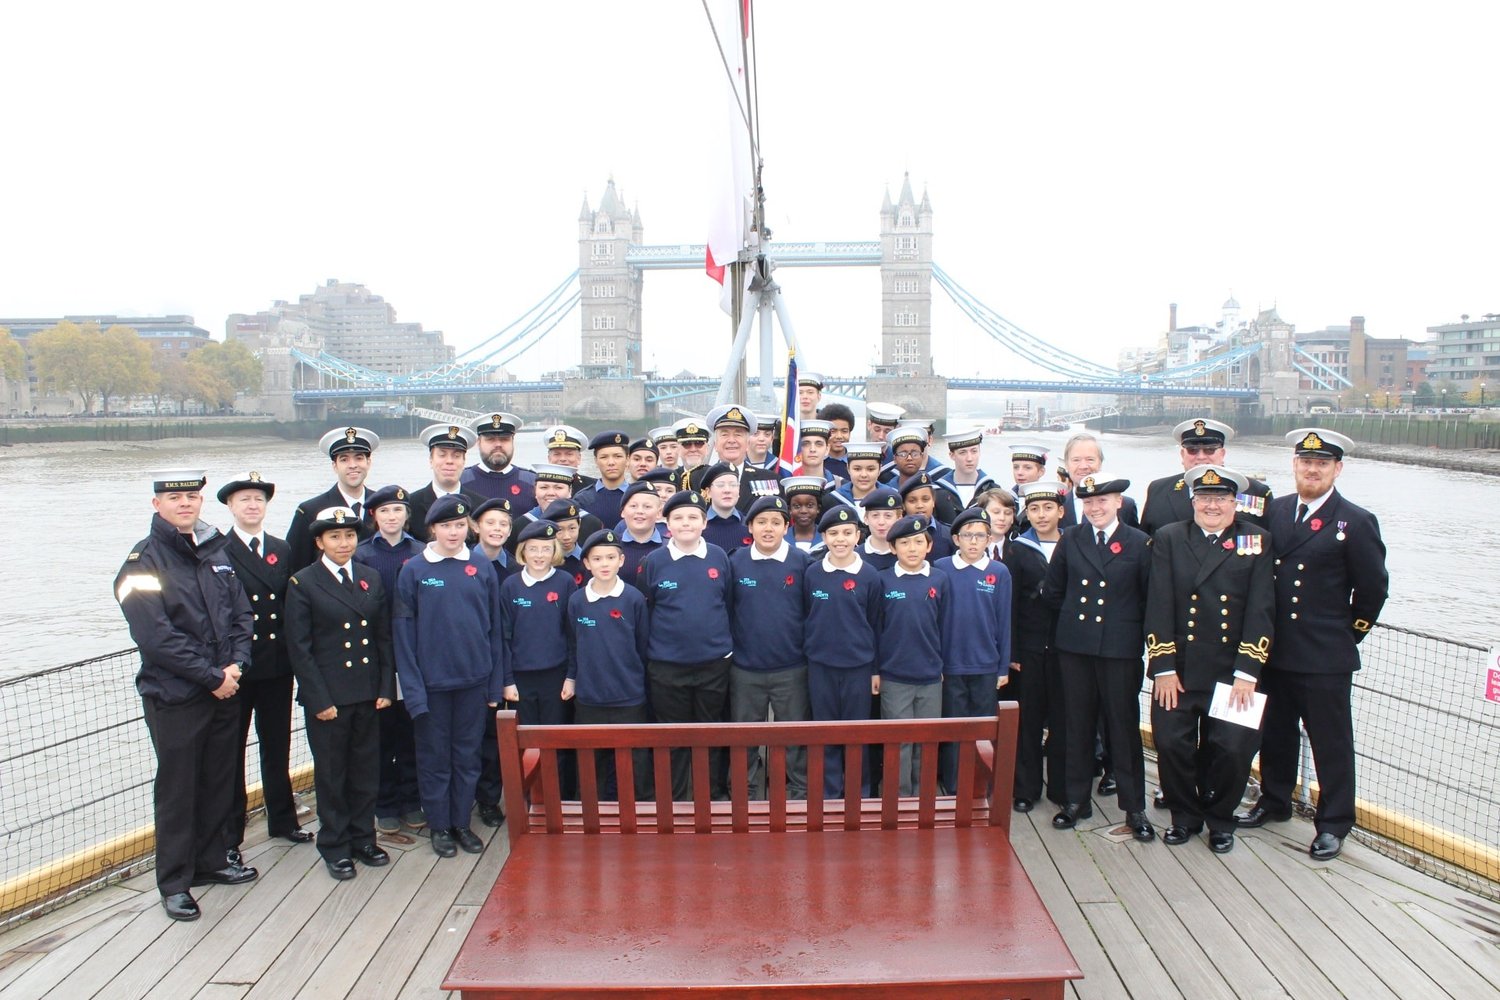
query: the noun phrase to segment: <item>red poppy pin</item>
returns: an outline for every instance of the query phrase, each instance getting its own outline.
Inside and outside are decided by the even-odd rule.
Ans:
[[[793,586],[795,582],[795,577],[792,575],[788,575],[785,579],[785,586]]]
[[[1319,531],[1323,524],[1320,518],[1313,518],[1310,522],[1310,528],[1314,531]]]
[[[477,567],[473,565],[469,565],[465,567],[465,571],[466,575],[473,576],[477,575]]]
[[[581,586],[584,581],[584,577],[582,573],[578,573],[574,575],[574,580],[576,585]]]
[[[1122,546],[1120,542],[1112,542],[1109,547],[1111,552],[1118,555],[1122,552]]]
[[[1227,539],[1222,543],[1222,547],[1227,550],[1235,549],[1236,544],[1232,539]]]
[[[709,579],[716,579],[720,576],[716,567],[708,567],[707,574]]]
[[[856,580],[850,579],[844,582],[843,586],[846,591],[853,591],[856,586]]]
[[[517,484],[511,484],[510,491],[512,495],[519,495],[521,491],[521,487]]]
[[[364,580],[360,580],[359,583],[360,588],[364,591],[369,591],[369,585],[368,581]]]
[[[937,592],[935,587],[930,587],[928,593],[929,599],[935,599],[937,596]]]
[[[993,574],[987,574],[985,577],[986,584],[991,585],[995,585],[997,577]]]
[[[623,615],[620,609],[616,608],[610,610],[610,617],[617,620],[622,619]]]
[[[753,538],[747,536],[742,539],[742,545],[747,546],[751,545],[753,542]]]
[[[266,556],[265,561],[268,565],[275,565],[279,562],[279,558],[274,552]]]
[[[546,600],[553,603],[557,602],[559,598],[558,592],[548,592],[546,596]]]

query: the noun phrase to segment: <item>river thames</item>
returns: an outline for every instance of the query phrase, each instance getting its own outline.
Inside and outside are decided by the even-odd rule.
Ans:
[[[283,535],[297,503],[326,489],[333,482],[330,464],[313,443],[260,439],[194,439],[135,444],[31,445],[0,450],[0,546],[7,566],[0,581],[0,679],[128,647],[132,644],[110,587],[130,545],[146,534],[150,516],[149,471],[172,466],[202,466],[208,471],[204,518],[226,530],[231,520],[213,495],[220,484],[255,469],[278,487],[266,523],[271,533]],[[1482,474],[1436,470],[1363,458],[1347,461],[1338,485],[1343,494],[1378,515],[1389,553],[1391,595],[1381,621],[1487,645],[1499,637],[1494,596],[1500,589],[1500,523],[1487,516],[1496,495],[1497,479]],[[1173,441],[1167,436],[1105,435],[1106,470],[1132,480],[1129,493],[1140,502],[1151,479],[1180,470]],[[419,487],[430,481],[425,451],[417,440],[387,440],[375,455],[370,483]],[[1267,441],[1231,442],[1228,464],[1242,471],[1261,475],[1279,496],[1291,488],[1290,448]],[[985,440],[983,467],[1008,483],[1008,448],[1013,443],[1034,441],[1059,450],[1067,434],[1019,432]],[[539,432],[518,434],[517,458],[524,463],[544,459]],[[1455,517],[1465,519],[1463,532],[1452,528]]]

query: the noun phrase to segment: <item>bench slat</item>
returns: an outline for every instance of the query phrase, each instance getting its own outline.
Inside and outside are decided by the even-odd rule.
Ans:
[[[882,828],[895,829],[900,789],[899,765],[901,744],[888,742],[882,748],[883,753],[882,802]]]
[[[748,750],[743,747],[732,747],[729,752],[730,780],[730,798],[732,806],[733,828],[735,832],[748,832],[749,826]]]
[[[626,833],[636,832],[635,762],[633,751],[627,748],[615,748],[614,753],[617,779],[618,797],[618,806],[621,832]]]
[[[672,792],[670,750],[664,747],[654,747],[653,752],[653,763],[656,801],[657,833],[674,833],[674,818],[672,806]]]
[[[768,789],[770,808],[770,828],[772,832],[784,832],[786,828],[787,801],[786,776],[786,758],[787,748],[782,746],[771,746],[769,750]]]
[[[936,824],[937,778],[939,759],[938,746],[931,744],[924,744],[921,769],[921,781],[919,793],[918,826],[923,829],[932,829]]]

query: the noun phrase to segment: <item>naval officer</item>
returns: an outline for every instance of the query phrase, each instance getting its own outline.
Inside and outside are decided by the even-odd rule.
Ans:
[[[1267,695],[1261,751],[1261,798],[1239,824],[1250,828],[1290,817],[1298,767],[1298,721],[1310,740],[1320,789],[1310,856],[1320,861],[1336,858],[1355,819],[1355,760],[1351,703],[1352,676],[1361,667],[1358,646],[1373,626],[1387,598],[1389,581],[1378,521],[1372,513],[1344,499],[1334,486],[1352,441],[1341,433],[1308,427],[1286,435],[1294,450],[1295,494],[1275,498],[1268,512],[1275,550],[1276,640],[1261,679],[1261,690]]]
[[[149,535],[132,548],[115,579],[114,591],[142,659],[136,682],[157,761],[153,795],[156,847],[156,882],[169,918],[195,921],[201,912],[189,888],[207,884],[238,884],[256,879],[256,869],[228,862],[227,830],[230,817],[240,709],[234,701],[242,671],[252,652],[252,611],[224,550],[226,536],[200,519],[204,472],[173,470],[153,476],[153,514]]]
[[[458,495],[468,501],[470,507],[477,507],[484,499],[470,494],[461,486],[467,452],[477,442],[477,435],[468,428],[455,425],[432,425],[423,429],[418,435],[429,450],[429,465],[434,477],[429,484],[409,493],[407,499],[409,513],[408,528],[419,540],[426,540],[429,536],[426,530],[426,514],[435,501],[443,496]]]
[[[478,461],[464,470],[460,482],[461,490],[478,499],[507,499],[513,510],[524,511],[535,505],[533,490],[535,480],[531,472],[514,464],[515,434],[521,423],[520,418],[511,413],[497,412],[481,418],[471,426],[477,437]]]
[[[294,513],[286,538],[290,551],[293,572],[315,561],[318,555],[312,541],[310,524],[319,511],[336,506],[349,507],[364,524],[367,517],[366,502],[370,490],[366,482],[370,472],[373,453],[380,446],[380,437],[372,431],[355,425],[330,431],[320,439],[318,447],[330,457],[336,477],[336,483],[325,492],[299,504]]]
[[[1244,793],[1251,762],[1259,742],[1259,730],[1207,715],[1218,685],[1228,686],[1231,709],[1248,708],[1271,647],[1275,599],[1270,535],[1247,517],[1236,515],[1236,497],[1245,494],[1249,479],[1224,467],[1206,464],[1185,472],[1194,519],[1165,525],[1153,538],[1146,616],[1148,675],[1153,680],[1152,724],[1166,806],[1173,819],[1163,838],[1169,846],[1184,844],[1207,823],[1211,850],[1225,854],[1234,847],[1234,811]]]
[[[764,496],[779,496],[781,475],[778,469],[757,468],[748,463],[749,436],[756,423],[756,416],[746,408],[737,404],[726,404],[716,408],[709,413],[707,420],[713,434],[714,451],[718,461],[729,466],[739,481],[739,496],[736,506],[742,516],[756,500]],[[697,489],[706,491],[707,485],[701,478],[694,480]]]
[[[1181,422],[1171,432],[1179,442],[1179,456],[1185,473],[1158,478],[1149,484],[1140,520],[1141,529],[1152,535],[1165,524],[1194,519],[1195,511],[1190,501],[1187,479],[1193,469],[1209,465],[1226,467],[1226,443],[1233,439],[1235,431],[1229,425],[1212,419],[1200,418]],[[1236,514],[1266,529],[1265,510],[1273,493],[1263,482],[1247,479],[1246,487],[1236,499]]]
[[[276,486],[252,470],[246,478],[227,483],[216,492],[219,502],[228,508],[234,521],[224,550],[252,606],[252,653],[243,669],[237,701],[240,711],[239,763],[236,770],[228,842],[236,850],[243,840],[246,822],[245,743],[253,718],[258,738],[261,781],[269,835],[300,844],[313,840],[313,834],[300,830],[289,772],[290,735],[293,676],[286,648],[284,605],[286,590],[293,567],[287,542],[264,531],[264,518]]]
[[[356,876],[354,860],[375,868],[389,864],[389,855],[375,844],[375,818],[381,765],[378,711],[390,708],[395,695],[395,669],[389,608],[380,572],[352,559],[359,543],[356,514],[346,506],[322,510],[309,527],[321,557],[291,577],[286,599],[288,650],[298,684],[298,699],[304,710],[307,738],[313,758],[319,827],[316,844],[331,877],[341,881]]]
[[[1064,447],[1063,463],[1068,482],[1075,486],[1086,477],[1097,474],[1104,461],[1102,445],[1097,437],[1090,433],[1082,432],[1069,438]],[[1075,489],[1064,497],[1063,512],[1059,527],[1065,529],[1077,524],[1088,523],[1082,511],[1082,496]],[[1125,496],[1121,498],[1119,517],[1120,523],[1137,528],[1139,521],[1136,503],[1132,498]]]

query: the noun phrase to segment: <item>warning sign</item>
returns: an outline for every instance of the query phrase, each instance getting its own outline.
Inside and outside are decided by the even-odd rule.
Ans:
[[[1492,703],[1500,703],[1500,647],[1492,647],[1489,651],[1484,672],[1483,684],[1485,700]]]

